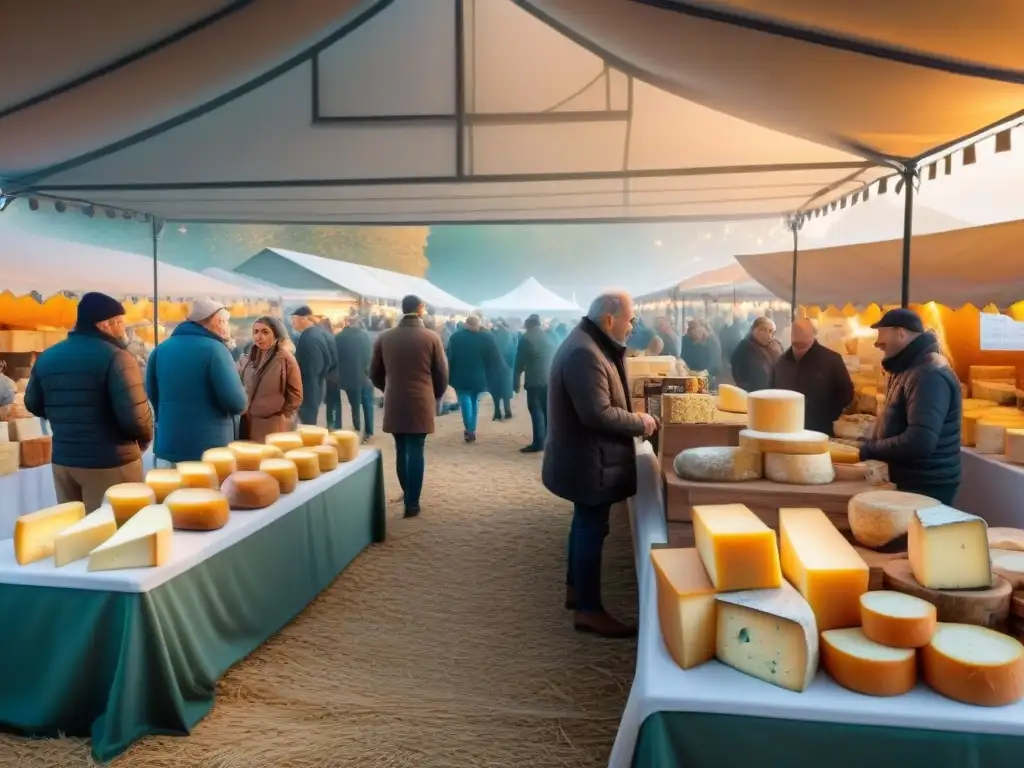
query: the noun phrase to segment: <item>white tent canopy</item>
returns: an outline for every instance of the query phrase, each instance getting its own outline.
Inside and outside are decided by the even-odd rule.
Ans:
[[[552,312],[578,312],[582,311],[576,302],[567,300],[546,288],[533,277],[529,277],[512,290],[496,298],[480,302],[480,309],[493,313],[498,311],[505,312],[535,313]]]
[[[100,0],[61,5],[59,26],[47,4],[17,4],[6,13],[0,55],[0,185],[6,194],[62,197],[146,212],[171,220],[358,224],[520,221],[702,219],[767,216],[820,207],[892,172],[891,159],[917,158],[1006,119],[1024,106],[1024,51],[1017,38],[1024,21],[1024,6],[1007,2],[981,13],[963,4],[914,0],[853,6],[796,0],[645,0],[267,0],[158,3]]]
[[[351,296],[338,292],[309,291],[286,288],[252,277],[220,268],[214,267],[202,270],[202,274],[219,281],[239,286],[244,289],[259,291],[265,294],[282,300],[305,301],[343,301],[351,299]]]

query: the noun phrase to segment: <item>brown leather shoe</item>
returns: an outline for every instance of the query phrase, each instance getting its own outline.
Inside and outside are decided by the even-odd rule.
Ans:
[[[575,610],[576,606],[576,592],[574,587],[568,586],[566,588],[566,594],[564,606],[566,610]]]
[[[636,636],[637,632],[636,626],[622,623],[604,611],[589,612],[577,611],[574,614],[574,628],[579,632],[595,634],[602,637],[614,639],[632,638]]]

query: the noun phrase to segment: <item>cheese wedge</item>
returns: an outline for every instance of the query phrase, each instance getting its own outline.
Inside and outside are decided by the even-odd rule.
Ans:
[[[172,540],[172,519],[168,507],[161,505],[152,505],[141,510],[118,529],[115,534],[90,552],[87,567],[88,571],[98,571],[161,566],[170,559]]]
[[[858,628],[825,630],[821,636],[821,661],[826,672],[840,685],[861,694],[884,697],[901,695],[910,691],[916,683],[916,652],[912,649],[887,647],[870,639]]]
[[[937,608],[930,603],[917,597],[894,591],[880,590],[864,593],[860,599],[862,629],[868,638],[878,643],[895,648],[919,648],[929,644],[937,626]]]
[[[719,591],[777,588],[782,582],[776,534],[743,504],[696,506],[691,509],[696,547],[713,584]]]
[[[236,471],[258,471],[260,463],[265,456],[265,449],[264,445],[251,442],[240,441],[231,443],[228,447],[232,452],[236,460]]]
[[[270,506],[278,500],[281,492],[278,481],[266,473],[259,471],[240,471],[231,475],[221,487],[222,493],[227,497],[230,509],[235,510],[247,510],[260,509]]]
[[[326,428],[310,425],[300,425],[297,430],[305,447],[314,447],[322,444],[325,436],[329,433]]]
[[[681,549],[665,548],[651,550],[651,557],[656,577],[659,621],[664,642],[671,656],[682,669],[689,669],[714,659],[716,651],[716,631],[717,605],[714,598],[715,589],[709,578],[696,549]]]
[[[781,568],[784,578],[792,584],[808,602],[814,613],[819,631],[858,626],[861,622],[860,598],[868,589],[870,573],[868,566],[849,543],[820,509],[782,508],[779,514]]]
[[[214,465],[204,462],[180,462],[175,466],[181,478],[182,488],[204,488],[214,490],[219,489],[218,472]]]
[[[321,472],[320,467],[320,458],[315,452],[308,448],[289,451],[285,454],[285,458],[293,462],[296,467],[300,481],[306,481],[314,479],[320,476]]]
[[[1015,528],[1000,527],[988,528],[988,536],[989,548],[994,549],[1024,551],[1024,530]]]
[[[859,448],[836,442],[828,442],[828,451],[833,464],[855,464],[860,462],[860,455]]]
[[[182,487],[182,479],[180,473],[175,469],[151,469],[146,475],[145,484],[151,488],[155,494],[157,504],[161,504],[166,497],[172,492]]]
[[[937,692],[951,699],[976,706],[1005,706],[1019,701],[1024,695],[1024,646],[1013,638],[989,629],[972,625],[940,623],[930,643],[921,650],[922,675],[925,682]]]
[[[83,502],[68,502],[23,515],[16,519],[13,538],[14,542],[15,558],[19,565],[26,565],[53,556],[55,538],[60,533],[84,518],[87,513]]]
[[[297,488],[299,481],[297,468],[293,461],[283,458],[264,459],[260,466],[260,472],[265,473],[273,478],[278,484],[281,495],[293,492]]]
[[[339,461],[344,462],[352,461],[358,456],[360,448],[360,436],[355,432],[343,430],[337,430],[331,433],[337,441],[339,457]]]
[[[764,472],[767,479],[777,483],[796,485],[819,485],[831,483],[835,478],[835,474],[830,454],[826,452],[812,455],[792,455],[773,453],[764,453]]]
[[[735,447],[698,447],[684,450],[677,455],[673,465],[677,475],[685,480],[708,482],[740,482],[759,479],[762,475],[762,453]]]
[[[718,408],[721,410],[733,413],[747,413],[747,392],[741,388],[730,384],[720,384],[718,395],[719,395]]]
[[[758,432],[752,429],[744,429],[739,432],[739,447],[749,450],[765,453],[774,453],[790,455],[813,455],[829,453],[829,437],[823,433],[809,430],[803,430],[792,433],[778,433]]]
[[[209,531],[220,529],[226,525],[229,519],[230,511],[228,499],[220,490],[214,490],[207,488],[192,487],[180,489],[171,493],[164,502],[171,515],[173,527],[178,530]]]
[[[917,511],[911,519],[908,541],[908,557],[914,578],[923,586],[933,590],[990,588],[993,582],[986,523],[982,518],[945,506],[941,505]]]
[[[317,455],[319,463],[319,468],[321,473],[336,470],[339,464],[339,459],[337,450],[333,445],[321,444],[308,449]]]
[[[213,448],[206,451],[202,454],[202,461],[211,465],[215,468],[218,478],[218,487],[231,474],[237,469],[235,455],[229,448]]]
[[[144,483],[123,483],[109,487],[105,495],[105,504],[111,507],[116,522],[118,527],[143,508],[157,503],[157,495],[155,489]]]
[[[881,547],[906,534],[917,510],[939,506],[939,502],[935,499],[917,494],[898,491],[877,490],[863,492],[853,496],[848,503],[848,518],[853,535],[859,543],[872,548]]]
[[[91,551],[114,535],[118,527],[113,510],[108,506],[104,506],[87,515],[76,523],[60,532],[54,539],[54,563],[57,568],[87,557]]]
[[[747,410],[750,429],[756,432],[771,433],[801,433],[805,427],[805,399],[803,394],[791,390],[769,389],[747,394]]]
[[[266,444],[277,448],[284,452],[298,448],[302,448],[304,444],[302,435],[298,432],[282,432],[268,434],[265,440]]]

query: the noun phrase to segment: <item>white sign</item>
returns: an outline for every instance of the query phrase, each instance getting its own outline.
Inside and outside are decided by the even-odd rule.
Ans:
[[[980,316],[980,350],[985,351],[1024,351],[1024,322],[1017,321],[1007,315],[983,313]]]

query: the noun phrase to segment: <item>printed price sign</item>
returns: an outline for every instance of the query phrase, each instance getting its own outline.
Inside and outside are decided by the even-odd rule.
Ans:
[[[980,349],[984,351],[1024,351],[1024,323],[1002,314],[994,314],[982,313],[980,317]]]

